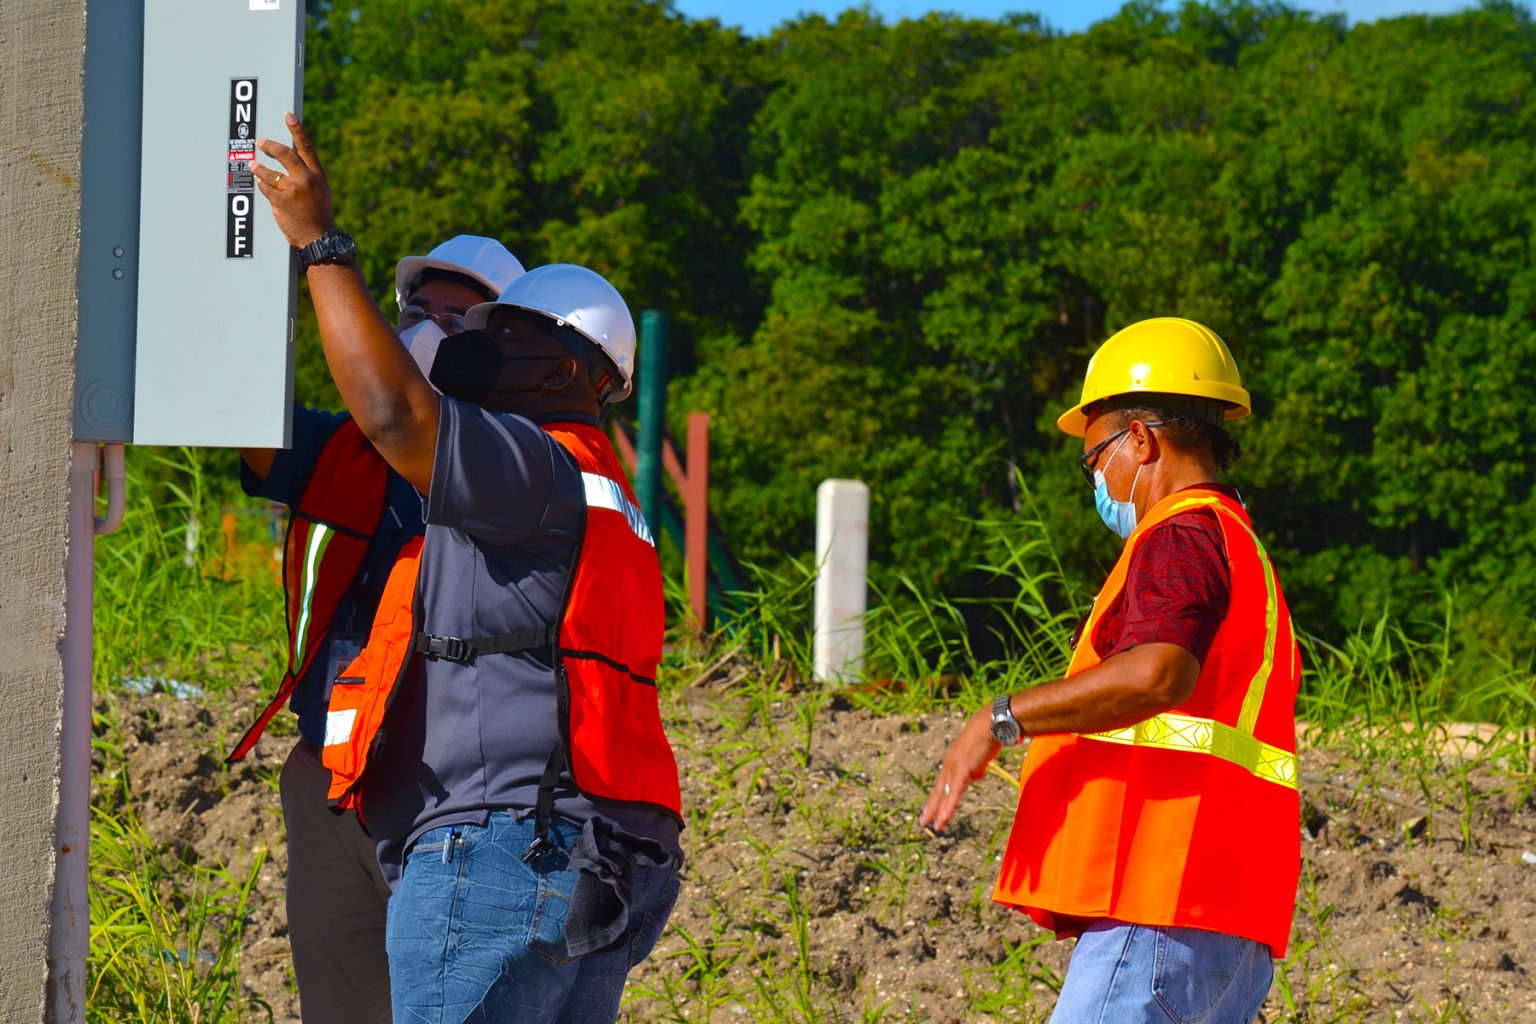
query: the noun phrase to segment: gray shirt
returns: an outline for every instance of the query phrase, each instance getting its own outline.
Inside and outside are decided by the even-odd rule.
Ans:
[[[435,635],[466,637],[487,636],[552,625],[557,619],[574,566],[587,507],[580,469],[567,451],[534,421],[445,398],[442,403],[432,482],[425,504],[426,532],[418,586],[419,629]],[[391,885],[397,884],[410,844],[427,829],[462,823],[484,824],[491,809],[532,813],[544,768],[559,737],[556,679],[549,648],[485,655],[467,663],[415,656],[384,719],[385,743],[363,782],[363,809],[367,827],[379,842],[379,860]],[[667,813],[596,804],[578,792],[567,772],[556,789],[555,814],[578,823],[602,816],[624,833],[652,839],[679,856],[678,825]],[[596,421],[566,414],[561,421]]]

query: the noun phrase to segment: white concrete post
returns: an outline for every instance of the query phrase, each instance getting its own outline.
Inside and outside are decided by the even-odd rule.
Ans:
[[[67,858],[56,843],[60,779],[63,672],[60,647],[66,620],[66,562],[69,555],[69,494],[79,238],[85,0],[0,0],[0,215],[0,539],[0,802],[0,822],[4,822],[4,880],[0,884],[0,1022],[62,1021],[83,1010],[81,986],[74,986],[75,1007],[50,1003],[49,923],[56,863],[85,857],[72,846]],[[89,709],[86,705],[86,739],[89,743]]]
[[[867,607],[868,527],[868,488],[862,481],[830,479],[820,483],[817,492],[817,521],[816,544],[817,573],[814,600],[813,674],[818,681],[854,681],[862,675],[865,636],[864,617]]]

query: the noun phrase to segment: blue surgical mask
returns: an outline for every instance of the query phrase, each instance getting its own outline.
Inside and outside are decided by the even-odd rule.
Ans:
[[[1123,539],[1128,539],[1137,524],[1137,510],[1133,500],[1120,501],[1111,497],[1103,470],[1097,468],[1094,473],[1094,495],[1096,509],[1107,528]],[[1127,434],[1115,448],[1103,464],[1108,465],[1131,435]],[[1134,491],[1141,469],[1139,465],[1132,484],[1130,497],[1134,499]]]

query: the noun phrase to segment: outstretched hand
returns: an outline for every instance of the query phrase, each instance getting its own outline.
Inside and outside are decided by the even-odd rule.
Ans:
[[[261,192],[270,202],[276,222],[290,245],[300,248],[314,241],[334,225],[334,215],[328,182],[312,143],[300,120],[291,112],[284,117],[293,141],[292,147],[267,139],[257,140],[257,149],[281,163],[283,171],[276,171],[259,164],[253,164],[253,172]]]
[[[919,824],[941,832],[953,818],[963,795],[970,783],[980,779],[1002,747],[992,736],[990,710],[982,709],[971,716],[961,733],[951,744],[944,754],[937,780],[920,814]]]

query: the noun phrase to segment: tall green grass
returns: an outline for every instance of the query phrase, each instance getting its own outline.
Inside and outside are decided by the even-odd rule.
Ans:
[[[272,1019],[270,1008],[243,993],[239,968],[244,916],[264,858],[259,854],[248,869],[237,874],[222,865],[186,860],[165,844],[150,838],[131,810],[115,816],[97,808],[91,825],[90,948],[88,970],[87,1021],[177,1024]]]
[[[270,1006],[246,994],[241,984],[240,961],[247,908],[266,856],[259,848],[243,871],[200,859],[168,841],[149,836],[140,820],[121,749],[113,741],[118,732],[109,721],[98,719],[95,752],[106,768],[91,811],[89,894],[90,938],[87,965],[87,1024],[183,1024],[273,1020]]]
[[[265,666],[281,665],[283,638],[283,597],[275,575],[232,575],[220,522],[225,503],[234,500],[231,471],[211,475],[210,465],[229,462],[227,453],[135,447],[127,452],[127,511],[120,531],[96,539],[94,679],[97,688],[117,686],[124,678],[143,677],[183,680],[216,690]],[[261,525],[250,516],[239,516],[238,525],[247,542],[270,547],[272,539],[260,536]]]
[[[96,541],[94,684],[101,691],[131,680],[170,687],[175,680],[214,694],[238,681],[270,676],[282,660],[283,600],[277,580],[269,568],[236,574],[220,525],[223,509],[235,499],[227,454],[186,449],[131,448],[127,456],[127,509],[121,530]],[[141,822],[117,741],[121,728],[106,719],[97,722],[96,753],[112,782],[98,788],[91,823],[87,1021],[96,1022],[225,1022],[271,1020],[271,1009],[244,994],[239,978],[245,912],[265,856],[239,871],[191,857],[174,845],[148,834]],[[238,516],[241,537],[267,566],[272,542],[253,516]]]

